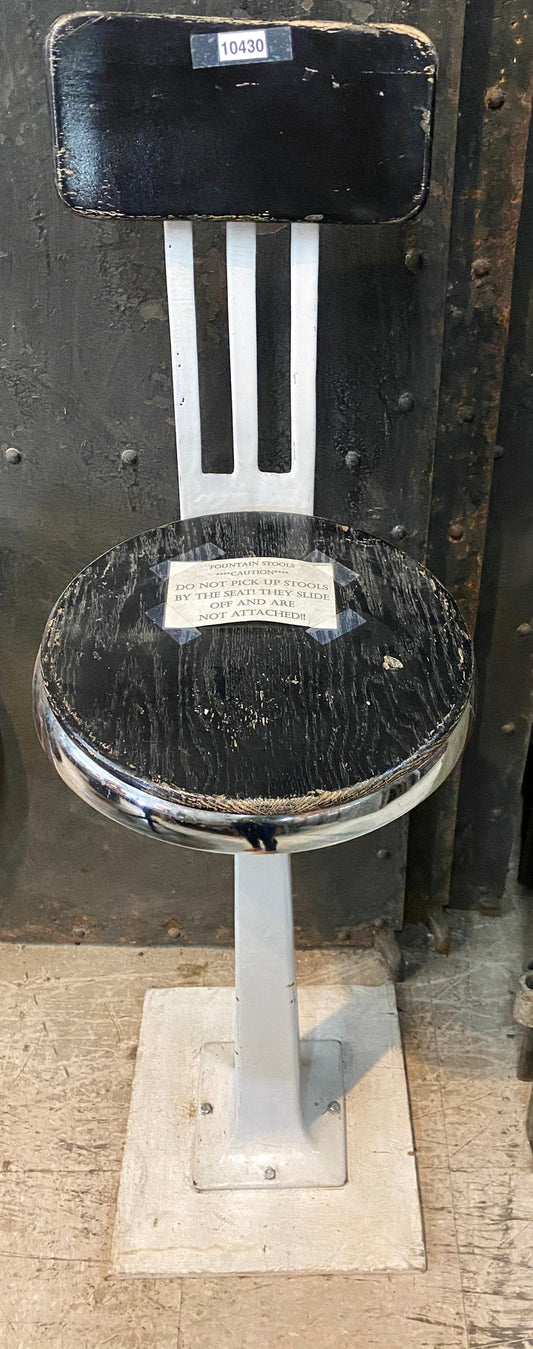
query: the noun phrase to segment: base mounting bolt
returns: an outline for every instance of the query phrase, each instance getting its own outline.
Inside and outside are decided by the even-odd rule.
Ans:
[[[276,1170],[270,1166],[265,1169],[264,1174],[265,1179],[270,1181],[276,1179]]]
[[[341,1108],[339,1101],[333,1100],[328,1104],[327,1109],[328,1112],[334,1114],[340,1114]]]
[[[200,1115],[210,1115],[213,1111],[213,1106],[208,1102],[203,1102],[200,1106]]]
[[[137,464],[138,460],[138,452],[132,447],[126,447],[121,454],[121,461],[125,466],[130,466]]]

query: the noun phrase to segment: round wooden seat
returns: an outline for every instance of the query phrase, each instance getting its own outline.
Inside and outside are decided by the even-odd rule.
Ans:
[[[319,519],[296,515],[246,513],[203,517],[167,525],[117,545],[76,576],[58,601],[45,631],[35,677],[36,718],[42,743],[67,783],[99,809],[132,827],[190,846],[229,851],[315,848],[376,828],[421,800],[446,776],[462,749],[468,731],[473,675],[472,645],[456,605],[441,585],[425,570],[384,540]],[[166,595],[165,562],[193,554],[209,543],[213,555],[226,558],[273,557],[334,561],[338,630],[318,631],[276,622],[239,622],[199,628],[196,634],[165,631],[158,620]]]

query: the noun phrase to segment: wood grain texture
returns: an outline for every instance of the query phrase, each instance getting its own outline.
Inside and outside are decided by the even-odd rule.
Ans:
[[[61,596],[46,629],[41,656],[45,687],[54,712],[68,733],[122,774],[155,785],[161,794],[211,808],[299,811],[366,794],[390,775],[401,777],[407,767],[422,766],[458,720],[469,694],[472,677],[472,650],[460,614],[446,592],[427,572],[386,542],[314,517],[250,514],[206,517],[170,525],[120,544],[83,571]],[[181,647],[146,614],[163,601],[166,583],[154,575],[152,567],[207,542],[214,544],[228,557],[265,556],[305,557],[316,550],[347,566],[358,578],[336,589],[337,610],[352,609],[364,620],[359,627],[321,646],[304,628],[272,623],[236,623],[201,629],[199,637]]]
[[[403,1031],[428,1251],[428,1272],[374,1277],[237,1278],[189,1280],[179,1280],[122,1281],[108,1275],[109,1250],[144,993],[149,987],[232,985],[232,952],[197,947],[179,951],[0,946],[1,1123],[4,1173],[0,1176],[1,1349],[98,1349],[107,1343],[129,1349],[261,1349],[335,1349],[358,1344],[371,1349],[477,1349],[531,1349],[531,1225],[533,1218],[533,1177],[524,1126],[529,1086],[516,1081],[509,973],[520,968],[531,947],[531,901],[522,890],[503,920],[451,914],[455,943],[445,962],[411,929],[404,946],[408,978],[398,991],[403,1007]],[[301,984],[375,983],[383,978],[373,952],[297,952],[297,978]]]
[[[533,1174],[524,1125],[530,1084],[516,1082],[510,973],[520,969],[532,950],[531,897],[518,886],[507,898],[504,919],[452,913],[453,947],[447,960],[434,954],[417,928],[403,939],[408,979],[398,988],[428,1252],[428,1271],[391,1277],[276,1277],[185,1280],[180,1311],[180,1280],[118,1280],[108,1275],[109,1251],[143,999],[148,987],[232,985],[232,952],[194,947],[184,950],[94,948],[0,944],[0,1132],[3,1140],[0,1185],[0,1342],[7,1349],[227,1349],[353,1349],[391,1349],[532,1349],[531,1235],[533,1220]],[[300,984],[375,983],[385,976],[374,952],[297,952],[297,977]],[[152,848],[152,854],[177,854],[175,849]]]

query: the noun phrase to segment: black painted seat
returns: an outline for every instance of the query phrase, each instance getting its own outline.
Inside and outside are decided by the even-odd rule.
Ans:
[[[124,823],[199,847],[270,846],[285,837],[292,850],[334,842],[345,818],[349,835],[378,826],[388,804],[397,815],[412,804],[410,794],[451,752],[456,759],[468,730],[472,668],[471,643],[453,600],[428,572],[383,540],[312,517],[247,513],[206,517],[171,524],[115,546],[74,579],[55,606],[45,633],[38,673],[42,744],[55,746],[56,764],[75,788]],[[316,554],[335,560],[337,615],[348,615],[335,635],[273,622],[236,623],[204,628],[183,644],[154,621],[165,595],[164,562],[190,554],[206,543],[226,557],[305,557]],[[140,795],[152,799],[152,806],[130,815]]]

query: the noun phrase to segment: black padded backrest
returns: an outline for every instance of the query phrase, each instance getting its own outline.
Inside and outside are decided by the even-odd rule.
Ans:
[[[435,52],[425,36],[407,27],[315,22],[265,23],[170,16],[85,12],[58,19],[47,39],[55,144],[56,182],[62,199],[75,210],[99,216],[202,217],[375,223],[406,218],[418,212],[427,196],[436,64]]]

